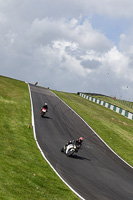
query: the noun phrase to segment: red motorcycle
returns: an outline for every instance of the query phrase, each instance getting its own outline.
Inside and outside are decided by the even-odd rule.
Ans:
[[[44,117],[45,113],[46,115],[47,109],[46,108],[42,108],[41,111],[41,117]]]

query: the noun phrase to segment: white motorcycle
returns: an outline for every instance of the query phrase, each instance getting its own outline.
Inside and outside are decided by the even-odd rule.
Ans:
[[[68,157],[74,155],[72,154],[77,153],[80,147],[79,145],[73,144],[68,144],[68,145],[63,147],[61,150],[61,152],[64,152]]]

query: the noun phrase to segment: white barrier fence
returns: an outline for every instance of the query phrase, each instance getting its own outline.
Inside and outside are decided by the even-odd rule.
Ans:
[[[80,96],[91,101],[104,106],[107,108],[108,108],[126,117],[131,120],[133,120],[133,113],[130,112],[121,108],[106,102],[98,99],[94,97],[89,96],[82,93],[79,93]]]

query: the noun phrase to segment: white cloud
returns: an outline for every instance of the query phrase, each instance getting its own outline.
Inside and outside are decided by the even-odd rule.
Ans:
[[[121,53],[120,53],[116,47],[115,45],[110,51],[106,53],[103,57],[104,62],[108,65],[106,66],[110,66],[110,67],[114,72],[115,73],[119,76],[124,75],[126,70],[128,66],[128,62],[129,62],[128,58]]]
[[[5,15],[2,13],[0,13],[0,24],[4,24],[5,23],[7,19]]]
[[[72,20],[67,20],[63,18],[56,20],[55,20],[51,18],[44,18],[40,20],[38,18],[33,21],[31,26],[28,30],[29,38],[33,39],[37,42],[41,43],[42,44],[47,44],[51,42],[52,40],[65,39],[70,41],[74,41],[79,44],[80,48],[90,49],[94,49],[100,51],[104,51],[112,47],[113,43],[107,39],[104,35],[96,30],[93,29],[88,19],[86,19],[81,25],[79,20],[74,18],[70,19]]]
[[[9,42],[11,46],[14,42],[16,40],[14,39],[18,36],[17,35],[16,33],[12,33],[12,31],[9,31],[5,36],[5,40]]]
[[[85,1],[77,0],[61,0],[55,1],[37,0],[18,0],[9,0],[5,1],[0,1],[0,23],[1,27],[0,32],[0,46],[1,74],[15,78],[32,82],[38,81],[40,84],[49,86],[54,89],[67,91],[71,92],[84,91],[103,93],[107,95],[113,95],[118,94],[118,98],[122,94],[123,98],[127,99],[132,96],[133,80],[133,55],[133,28],[131,24],[133,16],[133,1],[129,0],[100,0],[83,0]],[[123,19],[127,19],[126,23],[127,30],[119,30],[120,34],[119,37],[120,41],[119,44],[115,44],[115,40],[107,37],[106,31],[102,33],[102,29],[95,29],[93,25],[93,17],[94,15],[106,17],[123,23]],[[112,30],[111,34],[117,30]],[[105,26],[103,30],[107,30]]]
[[[37,16],[42,18],[47,16],[48,17],[58,18],[62,17],[69,18],[77,17],[81,14],[85,15],[83,16],[88,16],[92,15],[96,13],[100,15],[114,17],[112,18],[124,17],[128,18],[133,17],[133,1],[131,0],[88,0],[60,0],[56,1],[50,0],[49,1],[45,0],[37,0],[39,1],[33,0],[27,0],[29,1],[23,0],[8,0],[4,1],[0,0],[0,7],[7,13],[8,13],[13,16],[17,15],[20,18],[28,19],[29,20],[37,18],[35,17]],[[15,14],[14,12],[15,9]]]

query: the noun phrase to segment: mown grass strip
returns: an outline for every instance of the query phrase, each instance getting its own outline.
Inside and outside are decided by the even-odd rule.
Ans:
[[[87,122],[102,139],[123,159],[132,166],[133,166],[133,161],[132,157],[133,153],[133,121],[129,119],[128,119],[121,115],[113,111],[93,102],[89,101],[88,100],[81,97],[76,94],[72,94],[63,92],[53,91],[56,94],[73,109]]]
[[[33,136],[33,132],[32,127],[27,128],[31,121],[31,109],[29,96],[28,85],[23,82],[12,79],[6,77],[0,76],[0,135],[0,200],[37,200],[74,200],[79,199],[59,178],[47,163],[42,156],[37,146]]]

